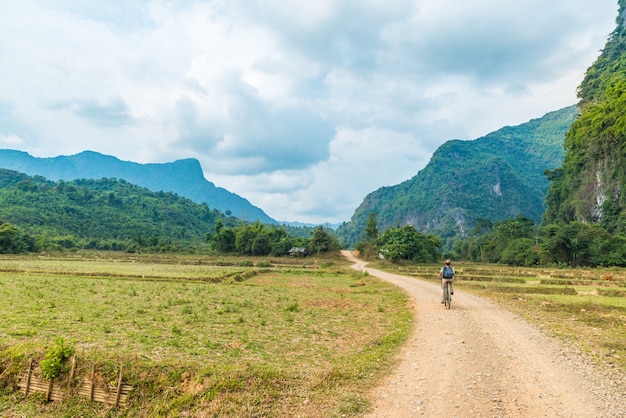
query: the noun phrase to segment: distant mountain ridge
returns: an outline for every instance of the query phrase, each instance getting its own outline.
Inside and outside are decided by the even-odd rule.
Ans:
[[[521,214],[540,222],[544,209],[544,201],[549,182],[542,172],[559,166],[563,159],[563,145],[565,134],[578,114],[577,106],[570,106],[514,127],[508,126],[476,140],[452,140],[445,143],[434,153],[429,163],[413,178],[394,186],[381,188],[369,194],[356,210],[350,221],[339,227],[338,234],[346,244],[351,245],[361,240],[369,213],[375,213],[380,232],[391,226],[411,224],[421,231],[428,232],[441,236],[445,245],[458,238],[466,236],[470,233],[476,220],[481,218],[496,221],[514,217]]]
[[[258,220],[264,223],[277,224],[278,222],[245,199],[225,189],[216,186],[205,178],[198,160],[189,158],[168,163],[155,163],[143,164],[126,161],[110,156],[91,151],[85,151],[75,155],[46,158],[35,157],[23,151],[0,149],[0,167],[24,173],[33,176],[41,176],[53,181],[64,180],[113,178],[122,179],[130,183],[155,191],[172,192],[198,203],[205,203],[212,209],[217,209],[223,212],[230,211],[233,216],[248,221]]]

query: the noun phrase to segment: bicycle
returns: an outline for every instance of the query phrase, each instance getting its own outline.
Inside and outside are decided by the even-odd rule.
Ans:
[[[445,280],[445,283],[443,291],[443,295],[444,305],[446,309],[451,309],[451,285],[452,281],[450,280]]]

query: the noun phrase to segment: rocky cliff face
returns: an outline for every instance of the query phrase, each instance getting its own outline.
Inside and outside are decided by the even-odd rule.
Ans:
[[[565,223],[576,221],[587,223],[599,223],[610,232],[626,232],[626,195],[621,191],[626,181],[626,100],[626,28],[624,24],[626,0],[620,0],[620,13],[617,19],[617,27],[610,37],[600,56],[588,70],[579,90],[581,115],[572,125],[564,144],[566,151],[562,167],[558,171],[552,172],[552,181],[547,198],[548,208],[544,217],[544,223]]]

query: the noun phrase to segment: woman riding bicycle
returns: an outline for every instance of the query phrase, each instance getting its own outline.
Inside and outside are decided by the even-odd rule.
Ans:
[[[451,259],[446,259],[444,265],[441,269],[438,277],[441,281],[442,290],[444,290],[444,293],[442,295],[442,303],[444,303],[445,294],[445,286],[446,282],[450,283],[451,296],[454,294],[454,282],[455,274],[454,269],[451,265]]]

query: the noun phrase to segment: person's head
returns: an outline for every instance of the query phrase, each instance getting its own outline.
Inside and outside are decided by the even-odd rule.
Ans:
[[[450,259],[446,259],[445,261],[445,265],[449,266],[451,264],[451,260]]]

